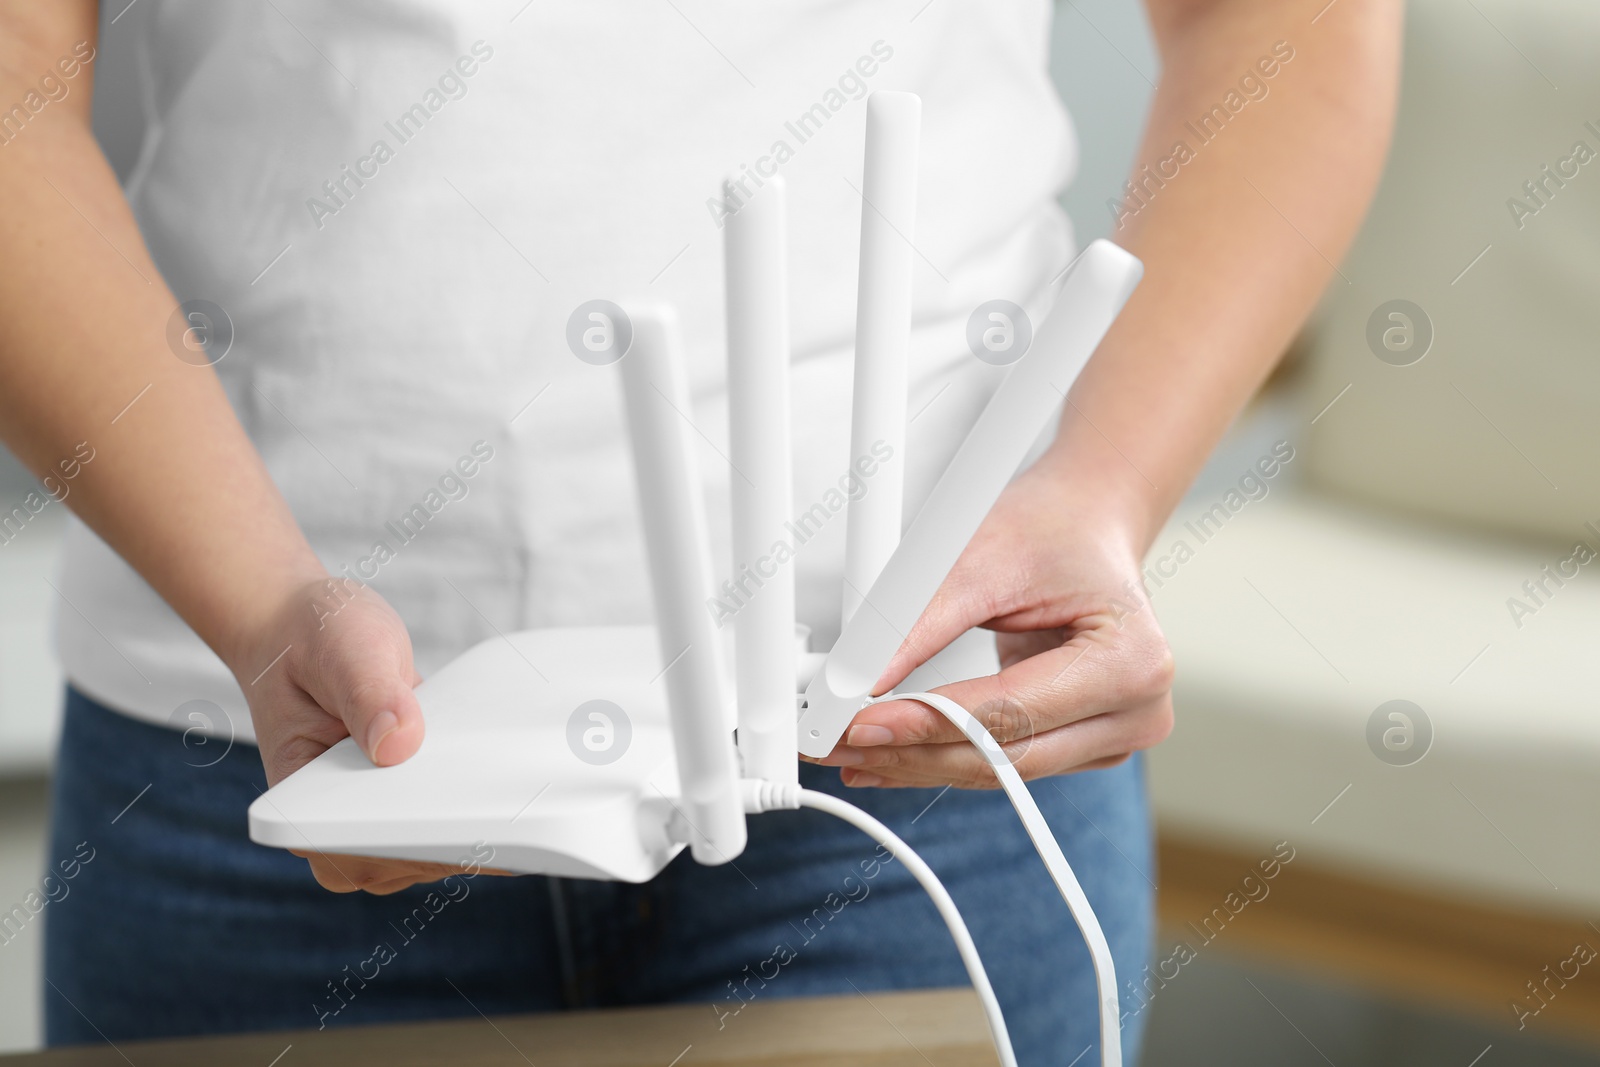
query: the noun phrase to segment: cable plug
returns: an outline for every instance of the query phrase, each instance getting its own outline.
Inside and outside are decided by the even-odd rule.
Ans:
[[[777,783],[762,779],[745,778],[740,780],[740,790],[745,814],[757,814],[775,810],[792,810],[800,808],[801,788],[797,783]]]

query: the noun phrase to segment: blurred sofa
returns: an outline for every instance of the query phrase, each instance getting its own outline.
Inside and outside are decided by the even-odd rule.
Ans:
[[[1194,554],[1150,593],[1178,657],[1177,729],[1151,757],[1154,799],[1165,833],[1248,848],[1287,838],[1312,863],[1406,890],[1509,912],[1586,920],[1600,914],[1600,853],[1591,830],[1600,804],[1600,423],[1600,7],[1580,1],[1417,0],[1409,5],[1402,109],[1386,177],[1359,239],[1280,380],[1241,420],[1150,555],[1157,562],[1187,537]],[[1279,440],[1296,452],[1264,497],[1231,512],[1202,544],[1192,526]]]

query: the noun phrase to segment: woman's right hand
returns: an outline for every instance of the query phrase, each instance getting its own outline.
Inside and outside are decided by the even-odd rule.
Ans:
[[[424,735],[409,638],[394,610],[368,589],[335,581],[345,605],[331,616],[315,609],[329,597],[328,578],[237,417],[212,366],[170,340],[183,311],[150,255],[116,175],[101,152],[92,129],[93,44],[98,38],[98,5],[92,0],[58,0],[49,4],[0,4],[0,102],[20,101],[64,55],[86,55],[69,93],[30,118],[24,132],[7,137],[0,169],[0,355],[0,438],[41,479],[84,446],[94,449],[94,462],[77,476],[66,505],[126,560],[231,668],[249,701],[269,782],[277,782],[347,735],[381,766],[401,762],[415,753]],[[446,865],[310,854],[317,881],[331,890],[386,893],[456,872]]]
[[[412,688],[421,680],[413,665],[411,643],[405,625],[390,605],[375,592],[348,579],[323,578],[297,586],[263,622],[230,664],[247,698],[269,786],[277,783],[348,735],[377,766],[391,766],[412,757],[425,736],[423,714]],[[326,854],[310,850],[292,850],[307,859],[319,884],[335,892],[363,891],[380,895],[461,872],[452,865]]]

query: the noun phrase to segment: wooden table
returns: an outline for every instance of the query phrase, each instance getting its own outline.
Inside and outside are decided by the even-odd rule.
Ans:
[[[761,1067],[818,1067],[844,1064],[876,1067],[993,1067],[997,1064],[978,1000],[969,989],[754,1001],[737,1014],[720,1020],[709,1004],[504,1017],[201,1038],[107,1044],[0,1058],[3,1067],[250,1067],[434,1067],[694,1067],[707,1064]]]

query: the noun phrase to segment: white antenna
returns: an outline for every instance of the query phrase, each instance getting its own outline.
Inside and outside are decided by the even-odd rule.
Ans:
[[[798,728],[800,753],[820,758],[830,752],[983,520],[1141,278],[1140,262],[1107,241],[1092,243],[1070,270],[1056,305],[987,405],[909,529],[900,540],[919,100],[908,93],[878,93],[869,100],[851,451],[861,479],[876,459],[870,491],[850,503],[843,633],[818,670],[797,663],[793,566],[760,562],[784,527],[792,501],[783,185],[771,180],[726,221],[727,311],[735,580],[752,585],[736,618],[739,738],[736,750],[717,633],[705,604],[712,591],[710,547],[690,438],[691,414],[675,315],[666,306],[635,309],[621,372],[657,625],[543,628],[484,640],[429,677],[416,691],[431,729],[429,743],[402,765],[376,769],[348,737],[258,798],[250,807],[251,839],[279,847],[451,863],[489,843],[496,866],[518,872],[647,882],[688,845],[701,864],[727,864],[747,845],[745,814],[804,807],[830,812],[863,829],[900,858],[935,899],[979,993],[1002,1064],[1016,1067],[1001,1009],[959,911],[931,870],[880,822],[835,797],[799,787],[794,743],[794,689],[806,684]],[[901,692],[948,717],[993,767],[1091,948],[1099,997],[1102,1065],[1120,1065],[1115,967],[1106,940],[1080,885],[1006,753],[967,709],[937,694]],[[632,711],[608,723],[601,746],[592,745],[584,711],[597,703]]]
[[[856,612],[806,691],[799,731],[799,751],[813,757],[826,756],[867,701],[878,678],[932,598],[1141,278],[1143,267],[1131,254],[1105,240],[1096,240],[1081,254],[1027,353],[1012,368],[979,417],[868,594],[873,609]]]
[[[727,862],[743,852],[747,837],[732,738],[728,732],[729,708],[717,635],[705,606],[712,589],[709,541],[701,500],[703,491],[690,450],[689,406],[675,313],[667,306],[630,311],[634,339],[621,364],[638,496],[645,530],[659,642],[683,807],[694,859],[709,866]]]
[[[878,91],[868,97],[862,204],[850,457],[851,466],[874,461],[874,446],[881,442],[892,451],[889,459],[879,460],[868,490],[849,503],[841,619],[846,626],[898,545],[901,536],[908,365],[921,101],[914,93]]]
[[[734,620],[739,749],[744,777],[791,784],[799,780],[794,744],[797,658],[795,631],[795,577],[792,561],[761,567],[789,520],[792,497],[785,193],[782,178],[774,177],[725,223],[725,281],[727,325],[734,581],[746,598]],[[724,193],[734,196],[730,182]]]

